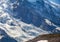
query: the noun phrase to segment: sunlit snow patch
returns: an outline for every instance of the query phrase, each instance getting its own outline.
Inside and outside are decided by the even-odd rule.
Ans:
[[[36,41],[39,42],[48,42],[48,40],[39,40],[41,41]]]
[[[5,36],[0,35],[0,39],[1,39]]]

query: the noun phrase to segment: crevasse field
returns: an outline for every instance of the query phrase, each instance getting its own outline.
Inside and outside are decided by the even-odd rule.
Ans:
[[[40,35],[49,34],[55,34],[60,33],[60,0],[0,0],[0,42],[25,42],[36,37]]]

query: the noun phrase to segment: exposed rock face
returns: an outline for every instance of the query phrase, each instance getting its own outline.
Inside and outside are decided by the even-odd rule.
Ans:
[[[60,34],[50,34],[46,35],[41,35],[32,40],[26,42],[36,42],[42,40],[48,40],[48,42],[60,42]]]

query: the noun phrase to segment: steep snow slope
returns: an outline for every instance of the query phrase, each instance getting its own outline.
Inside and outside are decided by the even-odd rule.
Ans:
[[[23,40],[25,40],[25,39],[31,39],[34,38],[35,36],[38,36],[39,34],[48,34],[50,32],[45,31],[30,24],[27,24],[23,22],[18,20],[18,19],[15,19],[9,16],[9,14],[6,13],[6,15],[5,12],[0,17],[0,18],[2,18],[0,19],[1,21],[0,21],[0,29],[4,30],[11,37],[16,39],[16,38],[19,38]],[[24,36],[27,38],[24,38]],[[1,19],[2,19],[2,20]],[[41,33],[40,33],[41,32]],[[21,37],[21,38],[20,37]]]
[[[19,40],[16,38],[18,38],[24,41],[34,38],[34,37],[39,35],[40,34],[47,34],[48,32],[36,27],[31,24],[27,24],[19,20],[12,17],[11,14],[12,13],[13,14],[9,9],[10,8],[9,5],[11,5],[6,3],[10,1],[6,1],[6,2],[3,0],[0,7],[0,29],[4,30],[7,34],[8,35],[13,38],[18,40],[17,41]],[[41,32],[41,33],[38,32],[42,31]],[[10,11],[11,13],[9,13]],[[3,4],[2,5],[2,3],[3,3]],[[13,6],[12,5],[12,7],[13,7]],[[28,29],[28,30],[27,31],[27,29]],[[25,33],[25,31],[26,31],[26,32]],[[2,35],[1,36],[2,38]],[[25,37],[26,37],[26,38],[25,39]]]
[[[60,22],[59,22],[60,21],[59,19],[60,19],[59,14],[58,14],[59,12],[56,11],[58,9],[54,6],[55,4],[53,4],[48,1],[45,0],[38,0],[38,1],[35,0],[35,1],[33,0],[33,1],[29,0],[27,1],[27,0],[13,0],[13,1],[12,0],[7,0],[5,1],[5,0],[0,0],[0,29],[2,29],[0,30],[0,36],[1,38],[0,39],[1,41],[3,41],[1,40],[3,37],[6,37],[7,38],[6,36],[8,35],[10,37],[16,40],[17,42],[24,42],[30,39],[32,39],[35,38],[36,36],[38,36],[38,35],[43,35],[43,34],[50,34],[50,33],[60,33]],[[5,36],[5,33],[4,32],[1,32],[1,30],[2,30],[6,32],[6,36]],[[56,13],[54,14],[54,11],[56,11]],[[1,34],[3,34],[2,36]],[[53,10],[53,13],[52,10]],[[48,10],[48,9],[50,9]],[[57,21],[59,21],[57,22]],[[59,7],[58,8],[59,8]],[[50,12],[51,12],[51,13]],[[7,42],[7,41],[6,41]],[[15,41],[14,42],[15,42]]]

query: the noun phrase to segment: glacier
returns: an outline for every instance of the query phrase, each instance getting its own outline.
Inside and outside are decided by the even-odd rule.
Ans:
[[[59,4],[60,1],[59,0],[56,2],[57,1],[43,0],[0,0],[0,42],[25,42],[34,38],[40,35],[49,34],[55,34],[60,33],[60,2]]]

